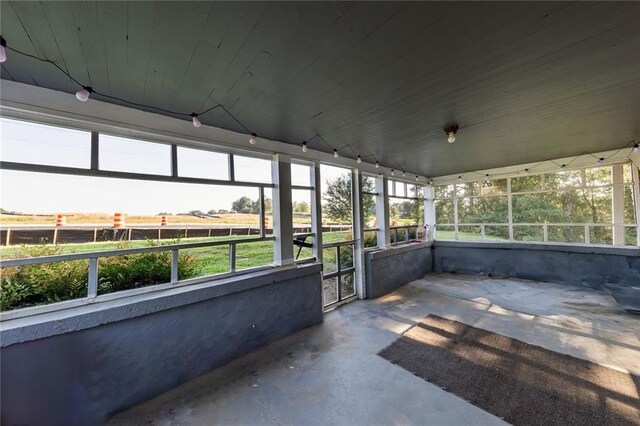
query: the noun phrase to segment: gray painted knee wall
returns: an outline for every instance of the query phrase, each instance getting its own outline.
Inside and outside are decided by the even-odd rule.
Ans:
[[[492,275],[528,279],[540,281],[578,285],[594,288],[601,288],[609,284],[624,286],[640,286],[640,250],[636,248],[596,247],[561,245],[504,243],[481,243],[447,242],[436,241],[433,246],[434,254],[434,271]]]
[[[384,250],[370,251],[365,254],[365,262],[366,290],[367,298],[376,298],[391,292],[410,282],[424,277],[427,273],[432,272],[432,256],[430,244],[416,243],[392,247]]]
[[[269,343],[322,321],[321,266],[313,264],[302,267],[248,274],[221,283],[211,282],[168,290],[164,293],[149,293],[136,303],[121,299],[105,309],[101,303],[85,309],[86,318],[59,311],[60,320],[52,320],[52,324],[33,324],[23,321],[24,327],[3,327],[1,363],[1,424],[6,425],[101,425],[114,414],[151,398],[182,383]],[[37,336],[41,327],[49,327],[45,332],[50,336],[37,338],[24,336]],[[83,330],[83,321],[91,325]]]

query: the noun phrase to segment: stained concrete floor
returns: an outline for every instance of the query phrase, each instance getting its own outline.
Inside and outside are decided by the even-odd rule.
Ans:
[[[502,420],[375,355],[425,315],[434,314],[499,333],[556,351],[640,374],[640,316],[633,316],[621,310],[607,293],[576,287],[528,281],[453,274],[430,274],[376,300],[353,302],[327,314],[323,323],[288,337],[204,375],[114,417],[110,425],[208,425],[212,424],[237,425],[279,424],[288,425],[381,425],[385,424],[482,425],[505,424]]]

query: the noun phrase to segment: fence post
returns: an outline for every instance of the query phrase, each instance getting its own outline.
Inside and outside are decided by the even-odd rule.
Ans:
[[[548,242],[548,224],[544,223],[543,226],[543,240],[545,243]]]
[[[7,228],[6,238],[5,245],[8,246],[10,245],[11,229],[12,228]]]

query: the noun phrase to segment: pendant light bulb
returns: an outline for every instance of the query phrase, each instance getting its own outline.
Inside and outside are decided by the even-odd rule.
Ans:
[[[458,180],[461,181],[462,180],[462,176],[458,176]]]
[[[194,113],[191,114],[192,118],[192,121],[194,126],[198,128],[201,127],[201,123],[202,124],[198,117],[198,115]]]
[[[420,181],[419,180],[419,176],[417,174],[415,177],[416,182]]]
[[[2,63],[6,61],[7,60],[6,49],[6,41],[1,35],[0,37],[0,63]]]
[[[395,176],[395,172],[392,168],[391,171],[391,176]]]
[[[306,152],[305,153],[308,151],[307,142],[305,141],[303,141],[302,146],[302,152]]]
[[[406,177],[406,173],[404,170],[402,173],[402,177]]]
[[[444,128],[444,132],[448,137],[448,139],[447,139],[450,144],[454,143],[456,140],[456,134],[459,129],[458,125],[457,124],[454,124],[447,126]]]
[[[362,163],[362,159],[360,155],[358,155],[357,158],[357,162],[358,164]]]
[[[640,154],[640,144],[634,144],[633,151],[633,153],[638,154]]]
[[[566,168],[566,164],[562,164],[560,167],[563,169]]]
[[[334,148],[333,153],[334,158],[338,158],[339,156],[338,150],[336,148],[335,150]]]
[[[249,138],[249,143],[253,145],[255,145],[257,142],[257,135],[255,133],[251,133],[251,136]]]
[[[375,167],[377,170],[380,166],[379,162],[377,161],[376,160]]]
[[[603,157],[599,157],[601,158],[598,158],[595,164],[600,165],[604,164],[605,159]]]
[[[84,102],[88,100],[91,93],[93,93],[93,92],[92,88],[88,86],[85,86],[78,90],[75,95],[78,100]]]

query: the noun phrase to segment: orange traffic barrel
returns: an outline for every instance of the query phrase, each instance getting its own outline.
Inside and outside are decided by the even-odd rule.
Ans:
[[[66,225],[66,216],[62,214],[57,214],[56,217],[56,226],[58,227]]]
[[[118,229],[126,228],[125,227],[125,218],[123,213],[114,213],[114,221],[113,228]]]
[[[167,225],[167,221],[166,216],[162,216],[161,219],[161,226],[163,226]]]

